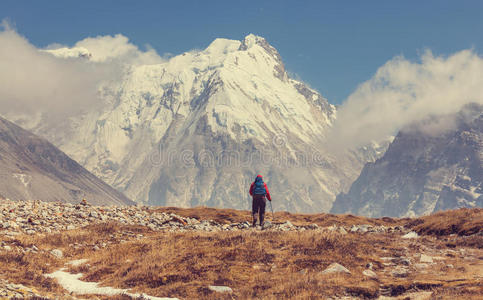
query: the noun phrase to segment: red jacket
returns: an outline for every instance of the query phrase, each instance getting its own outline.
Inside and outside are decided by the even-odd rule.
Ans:
[[[266,198],[270,201],[271,201],[271,197],[267,186],[265,182],[264,185],[266,192]],[[252,182],[252,184],[251,184],[249,192],[252,197],[253,195],[254,183],[256,182]],[[263,177],[260,175],[256,176],[259,177]]]

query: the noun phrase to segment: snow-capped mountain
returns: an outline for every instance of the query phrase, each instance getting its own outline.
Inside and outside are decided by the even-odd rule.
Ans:
[[[429,214],[435,211],[464,207],[483,207],[483,106],[475,104],[466,106],[461,112],[454,116],[437,117],[425,122],[412,125],[399,133],[382,158],[378,159],[375,163],[368,163],[364,168],[360,176],[353,184],[347,194],[342,193],[337,197],[331,212],[336,213],[350,213],[374,217],[387,216],[409,216]],[[449,126],[454,128],[436,130],[442,126]]]
[[[69,121],[70,127],[55,128],[38,125],[33,130],[46,137],[96,175],[138,202],[157,205],[193,206],[200,205],[223,207],[245,208],[249,207],[248,186],[258,172],[264,174],[278,209],[302,212],[329,210],[337,194],[349,186],[366,162],[377,158],[377,151],[367,150],[363,153],[349,153],[335,157],[328,154],[319,146],[336,116],[336,108],[317,92],[301,82],[288,77],[279,53],[264,38],[250,34],[242,41],[223,39],[216,39],[204,50],[186,52],[157,65],[126,65],[121,80],[103,84],[99,92],[105,108],[88,111]],[[51,54],[59,56],[71,57],[72,52],[62,50]]]
[[[0,117],[0,199],[23,200],[36,200],[78,203],[85,197],[91,203],[99,205],[130,205],[135,204],[125,196],[100,180],[51,144],[45,140]]]

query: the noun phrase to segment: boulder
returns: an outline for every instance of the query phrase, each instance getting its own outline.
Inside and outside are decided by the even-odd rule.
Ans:
[[[341,273],[351,274],[351,273],[348,269],[341,265],[337,263],[332,263],[332,264],[328,266],[325,270],[321,272],[322,274]]]
[[[423,263],[433,263],[433,258],[430,256],[423,254],[421,254],[420,258],[420,262]]]
[[[409,274],[409,270],[406,268],[402,267],[398,267],[391,271],[391,275],[395,277],[402,278],[407,277]]]
[[[377,274],[373,271],[369,269],[367,269],[363,271],[363,275],[364,275],[371,278],[377,278]]]
[[[410,239],[417,238],[419,237],[418,233],[417,233],[413,231],[409,232],[401,237],[405,239]]]
[[[54,249],[50,251],[51,254],[56,257],[60,259],[61,258],[63,257],[63,252],[61,250],[57,249]]]
[[[230,287],[224,286],[215,286],[212,285],[208,286],[208,289],[215,292],[222,293],[232,293],[233,291]]]

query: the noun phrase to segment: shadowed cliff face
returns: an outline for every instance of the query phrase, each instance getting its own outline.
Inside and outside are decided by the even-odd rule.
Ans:
[[[337,213],[345,212],[375,217],[382,216],[406,216],[428,214],[435,211],[463,207],[483,207],[483,107],[479,105],[468,105],[457,115],[443,117],[420,124],[415,124],[399,133],[382,158],[365,166],[359,177],[354,183],[347,194],[340,194],[334,203],[332,212]],[[451,127],[440,130],[432,125],[437,124],[454,123]]]
[[[0,117],[0,195],[11,200],[35,200],[69,202],[78,202],[84,198],[94,204],[112,204],[123,205],[134,204],[129,199],[93,175],[50,143],[28,132],[8,121]]]

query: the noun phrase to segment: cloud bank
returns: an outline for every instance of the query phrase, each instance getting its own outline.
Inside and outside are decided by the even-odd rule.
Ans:
[[[380,141],[400,130],[411,123],[420,121],[430,116],[440,116],[457,112],[466,104],[473,102],[483,104],[483,59],[472,50],[464,50],[447,57],[435,57],[430,51],[426,51],[421,57],[420,62],[412,62],[402,57],[396,57],[382,66],[370,80],[360,85],[347,99],[339,109],[333,130],[328,139],[328,146],[338,148],[354,148],[367,144],[372,141]],[[449,120],[440,124],[433,124],[433,130],[448,128],[453,122]]]
[[[102,82],[119,80],[121,68],[127,64],[151,64],[163,62],[162,58],[153,49],[148,47],[147,51],[142,51],[124,36],[119,34],[114,36],[100,36],[93,38],[86,38],[76,43],[73,48],[61,48],[66,46],[58,45],[51,45],[45,49],[39,49],[34,46],[25,38],[21,36],[4,21],[0,26],[0,113],[6,115],[15,115],[15,113],[30,115],[45,113],[54,118],[64,118],[86,108],[90,108],[99,104],[98,89]],[[75,48],[87,50],[90,54],[88,59],[75,54]]]

